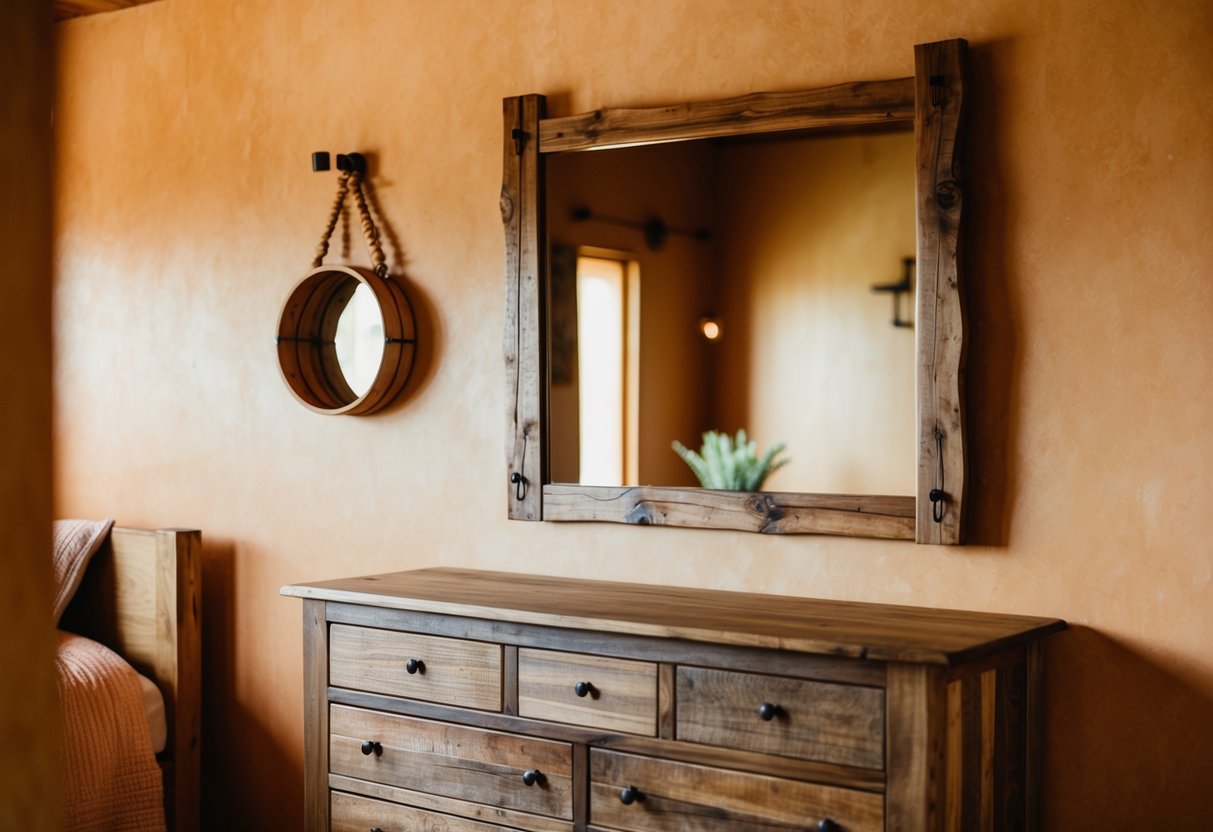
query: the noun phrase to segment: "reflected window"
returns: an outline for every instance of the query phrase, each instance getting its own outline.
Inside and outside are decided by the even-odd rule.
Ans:
[[[579,457],[580,483],[595,485],[620,485],[635,478],[638,454],[636,441],[638,374],[638,272],[634,263],[623,259],[582,255],[577,258],[576,278],[577,290],[578,374],[580,378],[594,378],[596,383],[578,385],[579,432],[581,437]]]
[[[338,362],[348,384],[356,396],[363,396],[369,390],[379,371],[383,358],[385,344],[383,317],[378,303],[369,287],[360,282],[340,316],[336,329],[335,344]]]

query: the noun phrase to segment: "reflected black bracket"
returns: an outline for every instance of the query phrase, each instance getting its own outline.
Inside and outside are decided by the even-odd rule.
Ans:
[[[873,292],[880,293],[889,293],[893,295],[894,315],[891,322],[894,327],[905,328],[913,328],[915,322],[901,318],[901,295],[912,293],[913,289],[913,283],[912,274],[915,268],[916,260],[912,257],[903,258],[903,276],[899,282],[884,284],[876,284],[871,287]]]

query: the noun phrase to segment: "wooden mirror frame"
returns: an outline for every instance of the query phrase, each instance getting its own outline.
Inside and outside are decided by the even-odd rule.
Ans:
[[[329,415],[369,415],[390,404],[402,390],[410,375],[416,351],[416,330],[412,308],[400,284],[385,272],[381,275],[367,269],[343,266],[320,266],[310,271],[292,291],[280,315],[276,340],[280,371],[289,390],[300,403],[314,412]],[[358,394],[350,386],[338,359],[335,340],[340,317],[359,285],[367,286],[383,318],[384,350],[373,381],[364,393]]]
[[[963,193],[960,164],[967,41],[956,39],[915,46],[915,76],[894,80],[850,83],[801,92],[756,94],[731,99],[638,109],[604,109],[569,117],[545,118],[545,97],[530,94],[504,99],[504,166],[501,209],[505,232],[505,360],[507,372],[509,518],[523,520],[598,521],[755,531],[765,533],[821,533],[945,544],[961,544],[965,474],[963,368],[965,339],[959,254]],[[917,285],[916,289],[917,495],[889,496],[717,491],[697,488],[590,486],[549,482],[546,290],[545,154],[778,131],[862,126],[913,121],[916,150]]]

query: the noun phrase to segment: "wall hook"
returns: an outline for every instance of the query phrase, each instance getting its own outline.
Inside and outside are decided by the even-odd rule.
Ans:
[[[336,159],[337,170],[345,172],[355,172],[365,175],[367,171],[367,163],[364,155],[357,152],[352,152],[347,154],[337,154]],[[324,172],[330,170],[331,160],[330,153],[326,151],[318,151],[311,154],[313,172]]]
[[[516,500],[521,501],[525,500],[527,485],[527,480],[523,475],[517,472],[513,472],[510,477],[510,482],[516,485],[516,489],[515,494]]]

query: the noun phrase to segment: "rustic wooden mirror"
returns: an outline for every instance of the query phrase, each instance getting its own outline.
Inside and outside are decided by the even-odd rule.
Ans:
[[[533,94],[504,101],[504,176],[501,204],[505,233],[506,310],[505,351],[508,383],[508,500],[511,519],[616,522],[757,531],[765,533],[821,533],[960,544],[965,480],[962,379],[964,338],[958,253],[963,196],[960,168],[960,121],[965,89],[965,41],[951,40],[915,47],[915,76],[896,80],[859,82],[800,92],[760,94],[725,100],[639,109],[603,109],[575,116],[546,118],[544,97]],[[548,236],[546,170],[553,155],[710,139],[879,130],[898,127],[913,128],[916,271],[912,350],[915,358],[915,453],[914,494],[896,496],[790,491],[733,492],[684,487],[591,485],[552,481],[551,414],[553,346],[551,340],[553,254]]]

